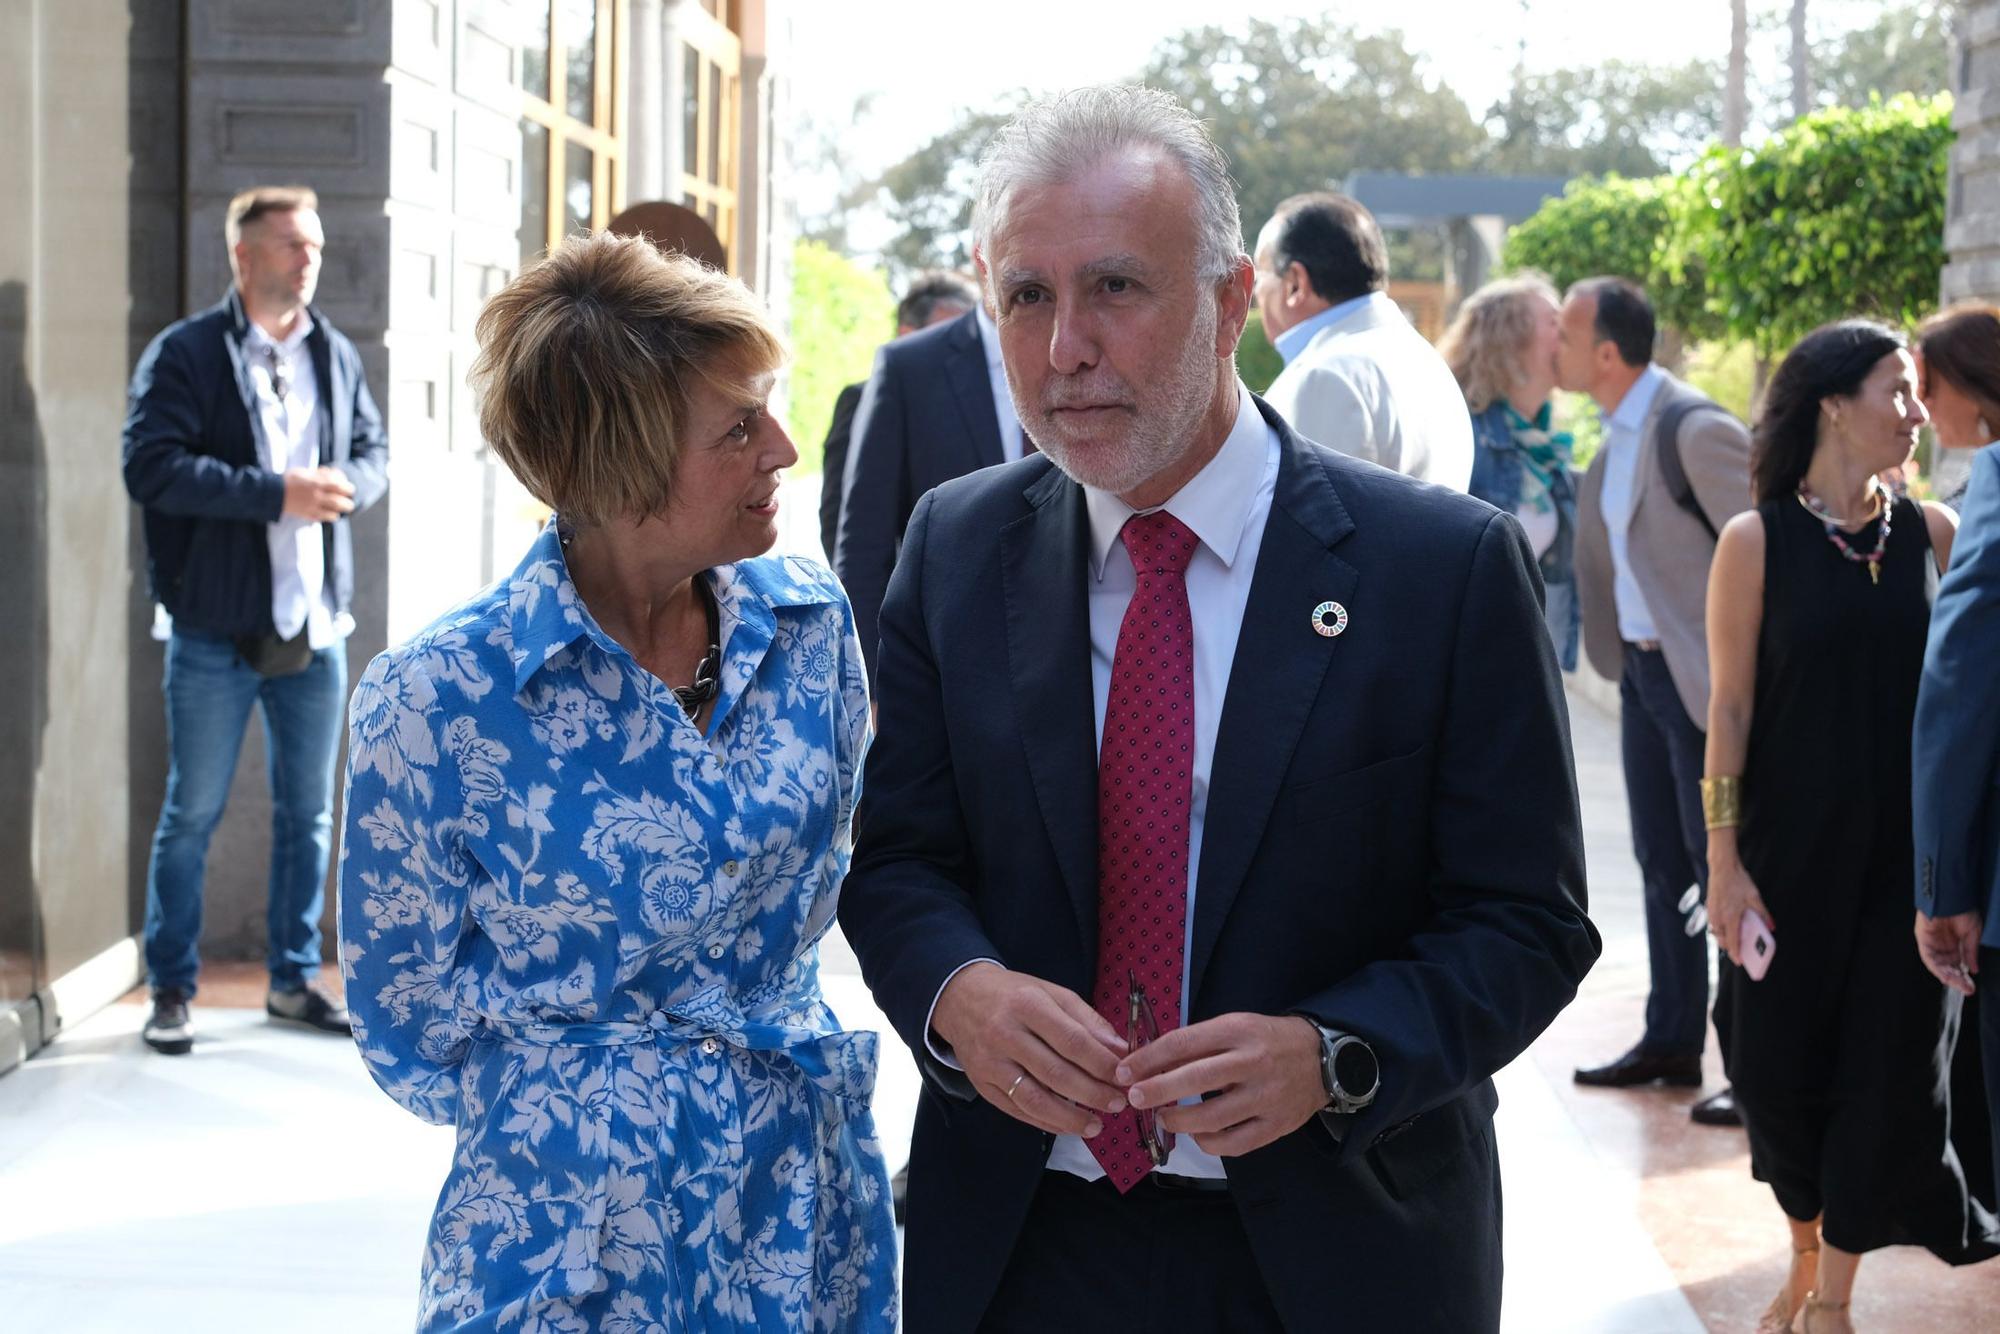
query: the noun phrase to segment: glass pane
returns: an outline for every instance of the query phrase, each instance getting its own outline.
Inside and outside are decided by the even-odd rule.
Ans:
[[[701,56],[693,47],[685,47],[684,51],[683,156],[683,170],[692,176],[700,173],[698,119],[701,88]]]
[[[590,231],[593,218],[593,152],[579,144],[567,143],[565,149],[564,196],[564,235]]]
[[[727,114],[727,105],[723,96],[723,74],[720,66],[712,63],[709,67],[708,104],[709,108],[708,147],[706,178],[712,183],[721,184],[723,163],[721,150],[723,127]]]
[[[567,55],[565,106],[570,115],[587,123],[594,123],[595,97],[597,0],[560,0],[563,14],[563,39]]]
[[[521,266],[524,270],[541,257],[548,244],[549,136],[546,127],[525,118],[521,123],[523,168],[521,175],[522,187],[520,239]]]
[[[550,7],[547,0],[516,0],[521,20],[519,25],[521,49],[520,84],[524,91],[545,101],[549,99],[550,49]]]

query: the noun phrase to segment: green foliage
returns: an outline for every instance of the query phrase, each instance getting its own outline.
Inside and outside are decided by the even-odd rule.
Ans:
[[[1666,277],[1705,289],[1703,305],[1733,337],[1752,342],[1760,354],[1773,357],[1813,327],[1848,315],[1868,314],[1907,326],[1935,304],[1944,257],[1943,236],[1948,151],[1953,138],[1948,96],[1922,101],[1906,96],[1856,109],[1834,108],[1804,118],[1754,151],[1714,147],[1699,160],[1686,187],[1674,195],[1675,223],[1660,260]]]
[[[1533,216],[1511,229],[1503,245],[1502,267],[1508,271],[1530,268],[1547,273],[1560,289],[1591,275],[1624,276],[1646,288],[1663,323],[1693,337],[1719,332],[1716,322],[1703,308],[1699,285],[1662,272],[1660,257],[1674,221],[1674,201],[1682,187],[1678,178],[1631,179],[1614,176],[1600,180],[1584,179],[1571,182],[1562,196],[1548,201]]]
[[[1484,123],[1493,140],[1481,168],[1500,174],[1568,176],[1598,175],[1653,176],[1698,152],[1720,129],[1722,74],[1714,61],[1695,61],[1673,68],[1614,61],[1597,66],[1517,75],[1506,96],[1489,110]]]
[[[1264,332],[1259,312],[1253,307],[1237,348],[1236,359],[1238,374],[1250,389],[1260,394],[1266,391],[1284,367],[1283,359]]]
[[[1549,200],[1532,216],[1510,230],[1503,245],[1502,264],[1506,270],[1535,269],[1545,272],[1560,289],[1591,275],[1617,275],[1650,285],[1654,251],[1671,222],[1663,180],[1631,179],[1613,175],[1602,180],[1584,179],[1572,181],[1561,196]]]
[[[798,473],[816,472],[821,465],[821,451],[835,399],[843,386],[867,378],[878,346],[893,334],[895,303],[881,274],[858,266],[818,241],[800,241],[794,248],[790,331],[792,351],[788,428],[800,455]]]
[[[882,250],[882,258],[900,281],[930,267],[971,270],[971,227],[978,161],[991,137],[1011,115],[1011,107],[982,113],[962,112],[950,128],[930,140],[865,188],[860,195],[880,201],[897,230]]]
[[[1747,423],[1751,420],[1751,404],[1755,375],[1755,350],[1748,341],[1718,341],[1701,342],[1688,350],[1683,378]]]

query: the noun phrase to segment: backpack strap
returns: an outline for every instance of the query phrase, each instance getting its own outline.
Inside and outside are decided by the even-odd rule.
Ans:
[[[1670,496],[1678,506],[1695,517],[1714,541],[1719,538],[1718,530],[1704,510],[1688,478],[1681,455],[1679,435],[1681,427],[1690,415],[1704,410],[1728,414],[1728,409],[1703,396],[1691,392],[1677,395],[1663,406],[1655,425],[1655,453],[1661,475]]]

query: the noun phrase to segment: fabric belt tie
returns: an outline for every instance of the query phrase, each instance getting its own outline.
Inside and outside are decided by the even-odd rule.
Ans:
[[[687,1092],[648,1128],[655,1133],[666,1198],[691,1193],[710,1202],[746,1177],[742,1130],[750,1110],[736,1076],[732,1052],[767,1057],[775,1071],[795,1073],[804,1083],[813,1129],[811,1160],[795,1164],[789,1183],[793,1216],[804,1215],[814,1261],[813,1287],[819,1287],[821,1197],[841,1177],[840,1136],[850,1114],[868,1111],[876,1075],[877,1037],[873,1032],[821,1032],[746,1015],[721,987],[713,987],[640,1020],[547,1025],[484,1021],[480,1037],[510,1046],[550,1049],[659,1046],[666,1066],[686,1072]],[[602,1237],[612,1210],[612,1102],[598,1105],[595,1134],[580,1128],[579,1140],[596,1165],[582,1216],[552,1260],[571,1296],[593,1292],[599,1283]],[[710,1309],[749,1311],[747,1292],[737,1301],[723,1294],[697,1296],[698,1278],[727,1273],[735,1286],[749,1287],[743,1247],[716,1229],[705,1240],[711,1254],[721,1247],[720,1261],[698,1274],[688,1273],[673,1237],[662,1238],[672,1274],[696,1330],[710,1330]]]

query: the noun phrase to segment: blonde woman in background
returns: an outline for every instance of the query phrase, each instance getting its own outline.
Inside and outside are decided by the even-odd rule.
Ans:
[[[1527,272],[1485,285],[1462,305],[1439,348],[1465,396],[1473,421],[1475,452],[1469,493],[1515,515],[1533,544],[1546,591],[1545,617],[1558,659],[1565,672],[1576,667],[1580,619],[1572,572],[1577,508],[1571,436],[1551,430],[1559,297],[1549,280],[1537,273]]]

